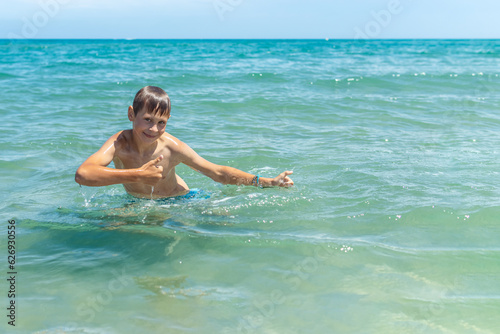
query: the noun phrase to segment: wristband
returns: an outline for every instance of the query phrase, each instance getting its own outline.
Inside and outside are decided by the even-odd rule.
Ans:
[[[261,187],[261,185],[259,183],[260,175],[255,175],[252,180],[252,185],[255,185],[257,187]]]

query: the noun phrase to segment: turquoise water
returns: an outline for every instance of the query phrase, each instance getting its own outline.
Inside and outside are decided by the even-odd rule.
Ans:
[[[451,41],[200,41],[44,40],[40,41],[0,41],[1,141],[0,172],[2,269],[7,276],[7,220],[16,219],[17,320],[15,332],[24,333],[496,333],[500,325],[500,228],[500,112],[500,42],[495,40]],[[211,197],[163,201],[137,200],[127,195],[121,185],[98,188],[79,187],[74,181],[74,170],[113,133],[131,126],[125,114],[137,90],[146,85],[160,85],[170,94],[173,107],[167,131],[185,142],[210,161],[270,177],[291,168],[296,186],[291,189],[265,189],[220,185],[182,165],[177,170],[190,187],[204,189]],[[8,306],[6,279],[0,285],[3,309]],[[1,328],[13,331],[3,314]]]

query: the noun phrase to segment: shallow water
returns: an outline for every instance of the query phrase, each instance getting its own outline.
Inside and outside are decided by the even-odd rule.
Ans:
[[[497,315],[500,304],[500,251],[499,104],[499,40],[454,41],[93,41],[0,41],[0,67],[2,152],[0,158],[1,247],[6,259],[7,220],[17,220],[17,332],[24,333],[424,333],[495,333],[500,325]],[[130,127],[125,113],[138,89],[149,84],[161,86],[171,95],[173,111],[166,129],[210,161],[271,177],[291,168],[296,186],[291,189],[264,189],[220,185],[182,165],[176,170],[191,187],[204,189],[211,196],[159,201],[132,198],[119,185],[100,188],[79,187],[73,180],[77,166],[115,132]],[[3,305],[8,305],[6,280],[2,280]],[[4,317],[1,326],[10,330]]]

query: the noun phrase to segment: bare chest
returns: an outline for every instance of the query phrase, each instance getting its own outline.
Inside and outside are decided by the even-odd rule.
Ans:
[[[122,169],[132,169],[139,168],[162,155],[163,159],[155,165],[162,166],[164,171],[164,175],[167,175],[170,170],[176,165],[172,158],[170,150],[166,149],[162,149],[149,154],[142,155],[128,150],[122,150],[116,153],[114,159],[115,168]]]

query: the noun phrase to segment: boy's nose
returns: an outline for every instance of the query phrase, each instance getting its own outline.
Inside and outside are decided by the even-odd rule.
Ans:
[[[158,128],[156,124],[152,126],[152,128],[151,126],[149,130],[152,131],[157,132],[158,130]]]

